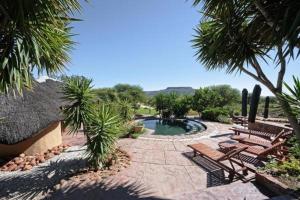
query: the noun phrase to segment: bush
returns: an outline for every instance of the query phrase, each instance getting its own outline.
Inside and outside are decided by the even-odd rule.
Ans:
[[[300,160],[294,157],[290,157],[288,160],[281,162],[275,161],[277,160],[272,160],[268,163],[267,163],[263,169],[263,170],[271,173],[277,176],[282,176],[280,175],[288,176],[299,177],[300,175]]]
[[[202,119],[207,120],[214,121],[218,121],[218,117],[221,116],[228,116],[228,111],[224,109],[220,108],[209,108],[205,109],[201,114],[202,114]]]
[[[87,152],[88,160],[91,166],[96,169],[104,167],[109,160],[107,159],[112,155],[114,151],[117,138],[120,134],[121,130],[121,121],[118,116],[114,114],[111,109],[107,106],[102,105],[100,109],[95,112],[94,118],[91,124],[86,128],[87,136],[88,136],[87,140]]]
[[[232,122],[232,121],[228,116],[224,115],[220,115],[217,117],[217,121],[225,124],[231,124]]]
[[[288,141],[287,144],[289,148],[289,151],[290,155],[298,159],[300,159],[300,145],[297,140],[295,136],[291,137]]]

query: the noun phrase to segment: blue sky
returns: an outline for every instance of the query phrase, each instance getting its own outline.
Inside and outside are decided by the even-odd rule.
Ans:
[[[91,0],[90,3],[83,3],[83,9],[82,14],[78,16],[84,21],[74,23],[74,33],[79,34],[73,38],[78,43],[71,54],[72,61],[68,66],[67,75],[83,75],[93,79],[95,87],[110,87],[118,83],[126,83],[139,85],[146,90],[154,90],[163,89],[169,86],[190,86],[196,88],[210,85],[225,84],[229,84],[239,89],[247,88],[251,90],[256,82],[245,75],[235,74],[227,75],[222,71],[207,71],[196,61],[194,56],[195,50],[191,48],[190,41],[194,33],[193,29],[197,24],[201,17],[196,8],[192,7],[192,1],[180,0]],[[300,74],[300,70],[296,62],[289,64],[288,72],[286,76],[287,82],[290,82],[292,74]],[[264,65],[267,73],[274,79],[276,74],[272,62],[270,66]],[[263,88],[263,95],[268,95],[271,93],[265,88]]]

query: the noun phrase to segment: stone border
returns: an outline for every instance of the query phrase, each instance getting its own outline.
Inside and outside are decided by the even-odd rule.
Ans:
[[[285,184],[281,182],[277,179],[272,176],[265,173],[261,173],[257,172],[255,176],[256,182],[261,185],[265,187],[272,192],[278,195],[282,195],[291,194],[293,191]]]

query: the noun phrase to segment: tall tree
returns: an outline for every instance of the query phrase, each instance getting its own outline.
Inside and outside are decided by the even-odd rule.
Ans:
[[[146,99],[146,95],[142,88],[140,86],[125,84],[116,84],[113,89],[117,92],[120,99],[126,101],[128,101],[134,104],[140,103],[145,101]]]
[[[242,72],[253,78],[267,87],[276,97],[281,97],[282,93],[282,88],[288,60],[297,58],[300,53],[300,0],[267,0],[263,1],[259,0],[228,0],[224,1],[220,0],[194,0],[194,6],[202,2],[203,17],[199,25],[196,29],[196,34],[193,40],[193,46],[197,49],[196,54],[199,61],[204,64],[205,68],[209,70],[222,69],[226,69],[227,73]],[[298,139],[300,142],[300,126],[288,102],[278,98],[281,106],[295,131]],[[261,64],[261,60],[264,62],[276,63],[277,69],[277,80],[274,84],[267,76]],[[276,55],[272,57],[275,51]]]
[[[69,60],[69,53],[74,43],[71,39],[72,36],[70,22],[75,21],[72,17],[73,13],[80,10],[80,5],[78,0],[28,0],[24,1],[20,0],[1,0],[0,3],[0,92],[6,92],[10,89],[14,89],[21,92],[23,87],[31,87],[32,79],[31,73],[34,69],[40,72],[44,71],[48,74],[55,73],[61,71]]]

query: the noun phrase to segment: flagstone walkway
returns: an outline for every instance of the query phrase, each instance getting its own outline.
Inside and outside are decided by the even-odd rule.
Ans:
[[[216,148],[219,141],[226,140],[231,133],[227,130],[230,126],[217,123],[207,122],[208,129],[206,133],[196,138],[162,138],[142,137],[138,139],[120,139],[119,146],[131,155],[131,165],[113,177],[108,178],[105,182],[92,182],[86,181],[77,185],[68,186],[52,194],[51,199],[116,199],[193,199],[242,199],[268,199],[268,193],[251,182],[245,183],[238,181],[227,185],[224,178],[224,172],[199,157],[195,163],[191,158],[191,149],[187,148],[187,144],[202,142]]]

